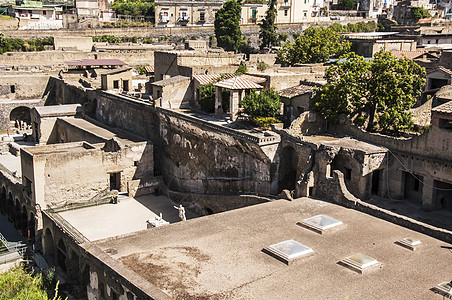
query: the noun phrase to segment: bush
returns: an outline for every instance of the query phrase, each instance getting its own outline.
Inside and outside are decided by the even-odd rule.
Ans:
[[[146,69],[144,68],[148,65],[140,65],[137,67],[137,71],[139,75],[145,75],[146,73]]]
[[[262,128],[269,128],[271,124],[278,123],[280,122],[280,120],[274,117],[256,117],[252,119],[252,123],[257,127]]]
[[[285,43],[286,39],[287,41],[288,35],[284,33],[280,33],[282,34],[279,34],[278,39],[280,41],[284,41]]]
[[[243,113],[247,115],[251,120],[257,117],[275,117],[280,115],[281,102],[278,94],[276,90],[272,88],[268,89],[264,89],[258,93],[253,89],[240,103],[243,108]]]
[[[237,69],[235,72],[236,75],[241,75],[245,74],[248,70],[247,71],[247,66],[243,64],[241,64]]]
[[[264,62],[260,61],[257,66],[257,69],[260,71],[264,71],[268,68],[268,64],[267,64]]]
[[[211,83],[205,85],[201,85],[199,89],[199,94],[200,98],[198,102],[199,105],[202,110],[209,113],[213,113],[215,108],[215,86]]]

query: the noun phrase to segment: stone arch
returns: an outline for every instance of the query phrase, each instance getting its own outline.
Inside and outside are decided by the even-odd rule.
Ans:
[[[71,250],[70,255],[68,261],[68,267],[67,274],[70,280],[74,280],[78,282],[80,281],[80,273],[79,275],[80,267],[80,261],[79,257],[76,252],[72,251]]]
[[[14,224],[16,228],[20,230],[21,212],[21,206],[20,202],[16,197],[14,204],[14,213],[12,219],[13,217]]]
[[[361,177],[360,171],[361,169],[359,164],[356,159],[346,153],[339,152],[334,158],[331,164],[331,170],[338,170],[343,173],[346,186],[349,191],[356,196],[359,195],[359,188],[358,184]]]
[[[297,178],[297,171],[298,159],[297,154],[294,148],[290,146],[287,146],[282,149],[281,156],[279,172],[279,184],[278,182],[279,189],[279,193],[284,189],[295,190]]]
[[[66,246],[63,240],[64,239],[60,239],[57,246],[57,263],[65,273],[67,270],[67,266],[66,262],[67,258],[67,253]]]
[[[0,198],[1,204],[0,202],[0,207],[3,212],[7,213],[7,204],[8,206],[7,199],[7,195],[5,186],[2,186],[1,190],[0,191]]]
[[[25,237],[29,236],[28,235],[27,231],[28,223],[28,215],[27,210],[25,206],[26,205],[23,205],[21,210],[20,219],[20,227],[19,227],[22,232],[22,235]]]
[[[14,207],[15,209],[13,197],[11,193],[11,192],[8,193],[7,202],[7,213],[10,218],[13,218],[14,214]]]
[[[44,248],[43,246],[44,254],[47,255],[52,255],[52,257],[55,253],[55,248],[53,236],[51,230],[48,228],[46,228],[44,236]]]
[[[30,213],[29,217],[28,226],[28,239],[34,242],[36,231],[36,226],[35,217],[33,213]]]
[[[80,283],[80,292],[79,297],[82,298],[87,298],[87,292],[88,286],[90,283],[90,268],[89,264],[85,264],[81,270]]]
[[[11,122],[15,122],[18,121],[18,122],[22,121],[29,125],[31,124],[30,111],[31,111],[29,107],[24,106],[20,106],[15,108],[10,112],[10,120]]]

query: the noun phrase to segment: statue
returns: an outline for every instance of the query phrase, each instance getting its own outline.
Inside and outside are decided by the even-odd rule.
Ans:
[[[181,203],[179,206],[180,207],[174,206],[175,209],[178,209],[179,213],[179,217],[182,221],[186,221],[185,210],[185,209],[182,205]]]

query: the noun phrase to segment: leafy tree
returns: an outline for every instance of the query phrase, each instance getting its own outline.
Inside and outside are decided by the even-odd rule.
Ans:
[[[277,51],[277,57],[280,62],[292,65],[299,63],[318,63],[325,62],[332,56],[339,56],[346,53],[350,50],[350,42],[343,40],[341,35],[335,32],[331,28],[319,27],[309,27],[304,31],[302,35],[297,38],[294,43],[290,42],[285,43],[281,49]]]
[[[279,44],[278,38],[276,33],[276,29],[275,23],[276,15],[277,9],[276,11],[277,0],[270,0],[268,4],[268,8],[266,12],[266,16],[265,17],[260,25],[260,29],[259,36],[262,42],[260,46],[261,50],[265,47],[269,47],[276,46]]]
[[[215,30],[215,34],[217,41],[217,45],[223,48],[228,51],[233,51],[237,52],[243,47],[245,43],[242,36],[239,24],[241,12],[240,0],[229,0],[224,3],[222,8],[219,9],[215,17],[214,26]]]
[[[141,16],[139,15],[148,16],[153,16],[155,7],[154,6],[154,1],[150,0],[114,0],[112,7],[116,14],[136,16]]]
[[[328,68],[325,77],[327,84],[320,88],[317,92],[314,99],[316,109],[333,123],[336,122],[339,114],[346,114],[359,126],[365,127],[369,131],[380,131],[386,134],[398,134],[409,129],[412,125],[411,115],[408,111],[415,103],[422,90],[425,83],[425,69],[407,58],[399,59],[393,56],[390,52],[379,51],[372,61],[367,61],[362,57],[352,53],[345,56],[343,61]]]
[[[50,299],[46,291],[45,283],[41,275],[33,276],[24,271],[23,267],[17,267],[9,271],[0,274],[0,299],[19,300],[27,299],[32,300],[46,300]],[[57,291],[58,284],[52,286],[52,290]],[[61,297],[55,296],[52,300],[61,300]]]
[[[264,71],[268,68],[268,64],[262,61],[260,61],[257,65],[257,69],[260,71]]]
[[[352,10],[356,8],[354,0],[338,0],[338,5],[340,9],[345,10]]]
[[[207,111],[205,112],[213,113],[215,109],[215,88],[214,84],[210,83],[209,84],[201,85],[199,88],[199,92],[200,98],[198,102],[202,110]]]
[[[416,21],[420,19],[427,18],[431,17],[431,16],[428,10],[423,8],[424,7],[411,7],[411,12],[412,18],[416,20]]]
[[[276,90],[272,88],[268,89],[262,89],[259,93],[253,90],[246,96],[241,100],[239,104],[243,107],[243,113],[252,119],[254,118],[271,117],[276,117],[280,115],[281,102],[278,94]]]

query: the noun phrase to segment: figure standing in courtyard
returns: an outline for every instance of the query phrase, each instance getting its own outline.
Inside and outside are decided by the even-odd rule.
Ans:
[[[185,209],[182,205],[181,203],[179,206],[180,207],[174,206],[175,209],[178,209],[179,213],[179,217],[182,221],[186,221],[185,210]]]

